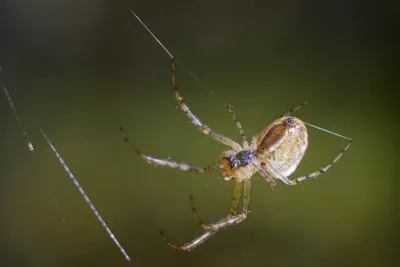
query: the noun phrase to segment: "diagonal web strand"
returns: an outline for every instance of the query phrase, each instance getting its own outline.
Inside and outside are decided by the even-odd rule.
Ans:
[[[113,241],[127,260],[131,261],[130,257],[128,255],[125,251],[122,246],[118,241],[105,222],[84,191],[77,180],[72,173],[62,158],[48,138],[42,129],[41,132],[42,134],[53,151],[61,164],[64,168],[67,173],[72,180],[75,185],[78,189],[81,194],[84,198],[85,201],[89,206],[108,234]]]
[[[15,117],[22,133],[22,134],[25,138],[28,148],[31,152],[34,152],[34,147],[32,143],[30,142],[27,131],[26,130],[21,119],[13,101],[8,90],[5,85],[1,82],[0,81],[0,86],[2,87],[4,94],[8,101],[9,106],[10,106],[13,111]],[[2,68],[0,64],[0,76],[2,72]]]

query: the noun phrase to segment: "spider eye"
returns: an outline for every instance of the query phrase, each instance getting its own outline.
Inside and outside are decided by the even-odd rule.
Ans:
[[[292,117],[286,117],[284,123],[286,125],[290,127],[294,127],[294,118]]]

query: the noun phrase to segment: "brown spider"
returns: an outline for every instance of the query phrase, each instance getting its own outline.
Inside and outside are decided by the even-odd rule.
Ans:
[[[203,173],[221,170],[225,180],[235,179],[235,185],[231,209],[226,217],[214,223],[206,224],[202,222],[196,210],[192,196],[190,196],[191,207],[195,218],[204,229],[204,233],[190,242],[180,245],[173,244],[160,230],[165,242],[174,249],[188,251],[192,250],[206,241],[221,229],[230,226],[243,222],[249,214],[249,207],[251,187],[251,177],[258,172],[272,187],[276,184],[275,180],[279,179],[288,185],[295,185],[309,178],[316,177],[325,172],[342,157],[349,148],[352,140],[348,138],[349,142],[346,146],[334,159],[331,163],[310,174],[292,179],[287,179],[296,169],[303,157],[308,145],[308,136],[305,124],[299,119],[289,115],[310,102],[306,101],[282,114],[259,134],[253,137],[250,144],[247,140],[242,126],[230,104],[226,107],[232,116],[239,130],[242,140],[242,145],[214,131],[209,127],[201,122],[199,118],[194,114],[186,104],[177,88],[175,76],[175,61],[173,57],[172,62],[172,83],[176,98],[182,110],[195,126],[205,134],[232,148],[231,150],[226,150],[209,166],[205,167],[195,166],[180,162],[156,158],[142,153],[130,143],[121,125],[121,132],[126,144],[137,154],[149,163],[187,171]],[[236,210],[243,190],[243,205],[241,214],[237,214]]]

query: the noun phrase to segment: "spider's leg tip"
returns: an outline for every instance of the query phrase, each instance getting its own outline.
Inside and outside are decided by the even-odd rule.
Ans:
[[[165,234],[163,230],[159,230],[159,232],[161,235],[164,242],[169,243],[169,241]]]
[[[190,195],[190,200],[189,198],[190,206],[191,208],[194,213],[196,213],[196,209],[194,200],[193,195]]]

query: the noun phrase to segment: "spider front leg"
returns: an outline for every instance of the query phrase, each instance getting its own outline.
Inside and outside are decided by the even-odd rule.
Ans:
[[[171,247],[175,249],[185,251],[189,251],[197,247],[205,242],[212,236],[222,229],[243,222],[247,217],[249,213],[249,208],[251,188],[251,180],[245,180],[244,185],[243,208],[242,213],[237,215],[225,217],[225,218],[217,222],[205,225],[198,216],[196,210],[192,208],[196,215],[196,219],[201,222],[202,227],[207,230],[203,234],[189,242],[181,245],[172,243],[165,235],[162,230],[159,232],[163,235],[163,240]],[[235,187],[235,195],[236,191],[237,187]]]
[[[228,138],[214,131],[208,126],[202,123],[198,117],[193,113],[184,101],[179,91],[176,83],[175,70],[175,60],[173,57],[172,62],[172,82],[173,88],[175,92],[175,97],[181,109],[196,127],[205,134],[226,145],[232,147],[235,151],[240,151],[242,148],[239,144]]]
[[[131,144],[126,135],[122,126],[121,125],[120,130],[123,138],[128,147],[138,155],[144,159],[146,161],[151,164],[155,164],[156,165],[179,169],[183,171],[193,171],[199,173],[203,173],[215,171],[218,167],[218,164],[213,164],[206,167],[203,167],[191,165],[181,162],[177,162],[169,160],[156,158],[149,155],[144,154],[139,150]]]

